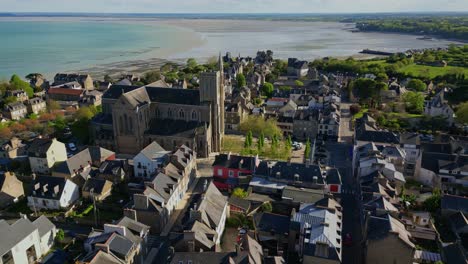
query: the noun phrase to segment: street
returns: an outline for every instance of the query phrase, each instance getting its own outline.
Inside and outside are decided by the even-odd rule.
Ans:
[[[351,130],[351,119],[350,106],[353,104],[345,102],[344,98],[342,96],[342,102],[340,105],[341,117],[340,121],[339,134],[339,142],[344,142],[351,143],[353,138],[354,133],[355,132]]]

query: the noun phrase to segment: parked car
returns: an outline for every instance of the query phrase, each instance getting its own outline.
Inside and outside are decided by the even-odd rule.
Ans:
[[[77,151],[77,148],[75,144],[73,143],[68,143],[68,147],[71,151],[75,152],[73,151]]]

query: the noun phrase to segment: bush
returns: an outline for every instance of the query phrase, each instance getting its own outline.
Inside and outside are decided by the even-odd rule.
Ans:
[[[271,98],[273,94],[274,90],[274,88],[273,84],[266,82],[262,85],[261,90],[263,92],[261,93],[269,98]]]
[[[357,104],[354,104],[350,106],[350,111],[351,115],[354,115],[360,112],[361,110],[361,106]]]
[[[410,80],[407,86],[409,87],[407,88],[413,89],[413,90],[421,92],[426,90],[426,84],[422,81],[418,79],[414,79]]]
[[[272,206],[270,202],[265,202],[267,203],[263,203],[261,207],[262,211],[265,212],[272,212]]]
[[[59,242],[63,241],[65,237],[65,234],[63,230],[62,229],[58,229],[55,239]]]
[[[232,193],[233,196],[240,198],[244,198],[248,196],[248,192],[241,188],[235,188]]]

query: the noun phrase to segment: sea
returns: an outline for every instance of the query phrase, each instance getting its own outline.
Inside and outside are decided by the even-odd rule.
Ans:
[[[329,21],[290,19],[275,19],[274,15],[262,18],[247,16],[223,16],[169,15],[157,16],[137,15],[115,16],[104,15],[48,14],[0,14],[0,79],[6,79],[14,73],[23,76],[33,72],[38,72],[50,77],[57,72],[92,71],[98,67],[112,68],[114,64],[121,68],[139,65],[139,69],[144,69],[145,61],[159,59],[181,62],[193,57],[202,62],[221,53],[230,52],[234,56],[254,56],[258,50],[272,50],[275,57],[284,59],[294,57],[310,60],[322,57],[343,57],[354,56],[365,48],[393,52],[412,49],[446,47],[450,44],[462,44],[456,41],[440,39],[424,39],[414,35],[354,32],[354,24]]]

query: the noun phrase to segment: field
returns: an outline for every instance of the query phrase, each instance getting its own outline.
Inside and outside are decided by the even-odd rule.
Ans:
[[[248,149],[244,149],[244,144],[245,140],[243,136],[225,135],[223,141],[222,152],[229,152],[244,155],[259,155],[259,157],[263,158],[281,160],[286,160],[291,157],[291,150],[287,150],[285,147],[285,140],[280,140],[278,148],[272,151],[270,142],[267,140],[265,140],[265,146],[259,151],[257,148],[257,139],[254,138],[254,142],[252,147]]]
[[[406,74],[423,78],[428,78],[433,79],[438,76],[442,76],[447,74],[458,73],[456,74],[464,73],[467,79],[468,77],[468,68],[452,66],[442,67],[430,66],[417,64],[413,63],[402,67],[398,69],[398,72]],[[369,65],[373,64],[377,64],[386,67],[384,66],[391,65],[384,60],[372,60],[365,62]]]

